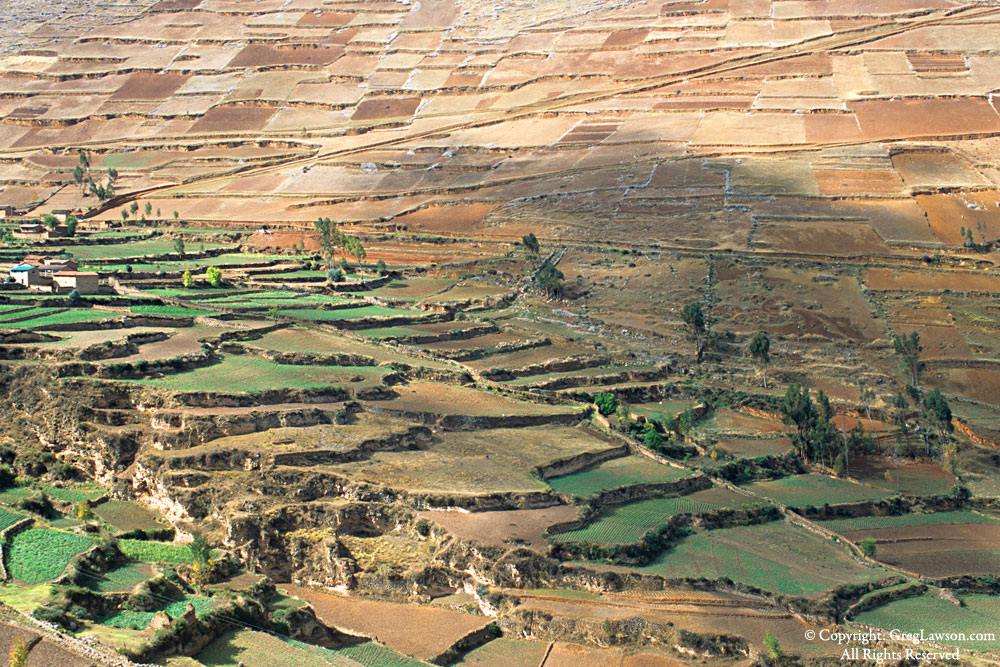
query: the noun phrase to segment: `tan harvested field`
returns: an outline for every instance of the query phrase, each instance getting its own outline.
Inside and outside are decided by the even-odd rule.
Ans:
[[[376,408],[411,413],[442,415],[497,417],[508,417],[542,415],[563,415],[580,411],[576,407],[554,406],[512,399],[500,395],[457,386],[444,386],[423,382],[413,382],[393,389],[399,394],[398,399],[371,401],[370,405]]]
[[[543,553],[547,551],[547,544],[543,535],[546,528],[553,524],[573,520],[577,517],[578,509],[570,505],[559,505],[540,509],[479,512],[470,512],[439,510],[422,511],[420,515],[438,524],[453,535],[488,545],[509,547],[523,544]]]
[[[267,333],[260,338],[247,341],[246,345],[274,351],[319,355],[344,354],[368,357],[380,364],[402,363],[419,365],[442,370],[455,370],[454,366],[431,360],[416,360],[381,346],[368,344],[332,334],[301,327],[292,327]]]
[[[314,608],[320,621],[340,630],[372,638],[402,653],[426,660],[436,657],[465,635],[488,624],[491,618],[413,604],[397,604],[347,597],[300,587],[282,585],[281,589],[286,594],[306,601]]]
[[[550,427],[483,429],[471,432],[441,432],[419,450],[402,452],[376,452],[364,461],[328,466],[329,470],[349,477],[387,486],[417,494],[422,493],[465,495],[499,492],[518,493],[547,490],[546,484],[529,473],[533,468],[561,458],[611,449],[616,445],[578,428]]]

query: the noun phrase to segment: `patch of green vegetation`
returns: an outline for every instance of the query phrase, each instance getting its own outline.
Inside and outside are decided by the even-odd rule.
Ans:
[[[95,321],[118,317],[117,313],[101,310],[86,310],[72,309],[66,311],[45,315],[28,320],[16,322],[0,322],[0,328],[38,328],[51,325]]]
[[[51,498],[60,501],[76,503],[93,501],[107,494],[105,489],[99,484],[90,484],[80,484],[67,487],[59,487],[47,485],[40,486],[43,492]]]
[[[318,309],[305,309],[279,310],[277,314],[286,317],[315,320],[335,320],[398,316],[404,316],[409,315],[419,317],[420,312],[388,308],[380,306],[370,305],[353,308],[344,308],[332,310]]]
[[[545,480],[556,492],[582,497],[588,497],[605,490],[631,484],[675,481],[691,475],[690,471],[658,463],[647,458],[639,456],[628,456],[608,461],[583,471],[564,476]]]
[[[145,630],[149,625],[156,612],[139,612],[128,610],[121,610],[113,615],[103,620],[102,624],[117,628],[134,630],[138,631]],[[201,597],[187,597],[166,605],[162,610],[173,619],[177,618],[184,613],[188,604],[192,605],[195,609],[197,616],[202,617],[218,604],[214,599]]]
[[[314,366],[279,364],[254,356],[226,356],[221,362],[208,366],[165,376],[157,379],[127,381],[147,384],[177,391],[233,391],[250,392],[286,388],[306,389],[339,386],[350,383],[359,377],[362,381],[373,382],[389,371],[383,367]]]
[[[142,305],[131,307],[131,312],[138,315],[145,315],[171,317],[188,317],[211,316],[217,315],[218,312],[197,309],[180,306],[168,305]]]
[[[1000,597],[987,595],[969,595],[961,597],[964,606],[959,606],[929,593],[920,596],[903,598],[861,613],[853,620],[872,626],[898,630],[918,635],[922,632],[925,640],[946,645],[980,650],[1000,648],[1000,639],[958,641],[948,634],[960,632],[967,636],[980,633],[988,633],[996,637],[996,629],[1000,623]]]
[[[35,307],[29,309],[11,313],[1,318],[0,321],[7,321],[22,318],[45,315],[52,312],[56,309],[52,307]],[[20,304],[18,307],[23,307]]]
[[[634,543],[641,539],[645,534],[662,526],[674,515],[688,513],[705,513],[718,509],[724,505],[719,503],[700,499],[696,493],[689,496],[650,499],[615,507],[602,514],[592,523],[582,528],[554,535],[552,539],[557,542],[585,542],[605,544],[625,544]]]
[[[25,515],[2,508],[0,508],[0,530],[3,530],[18,522],[25,518]]]
[[[98,592],[125,592],[130,591],[138,584],[149,579],[151,575],[148,564],[134,562],[127,562],[97,577],[89,577],[85,587]]]
[[[639,570],[667,577],[726,578],[765,590],[790,595],[815,595],[842,584],[870,581],[885,575],[884,571],[863,566],[854,561],[847,552],[830,541],[800,528],[780,521],[765,524],[698,532],[683,538],[652,563]]]
[[[748,490],[791,507],[844,503],[883,499],[894,495],[893,491],[865,486],[848,481],[815,474],[804,474],[768,481],[757,482],[743,486]]]
[[[998,524],[1000,520],[980,514],[964,511],[950,511],[926,514],[908,514],[893,516],[881,516],[859,517],[818,522],[830,530],[837,532],[864,530],[875,530],[888,528],[949,524]]]
[[[89,548],[92,543],[90,539],[81,535],[46,529],[30,529],[17,535],[12,539],[8,556],[9,572],[15,579],[32,584],[54,579],[60,575],[73,557]]]
[[[109,500],[93,508],[95,514],[108,524],[118,531],[127,532],[138,530],[152,531],[163,528],[165,526],[157,521],[157,515],[152,511],[136,502],[115,500]]]
[[[189,546],[150,541],[130,539],[121,539],[119,543],[119,549],[128,557],[139,562],[153,563],[162,562],[176,564],[194,561],[194,557]]]
[[[153,256],[175,253],[174,240],[158,237],[130,243],[109,244],[104,245],[75,246],[64,249],[81,262],[99,259],[108,259]],[[205,250],[227,247],[229,244],[211,243],[205,243]]]

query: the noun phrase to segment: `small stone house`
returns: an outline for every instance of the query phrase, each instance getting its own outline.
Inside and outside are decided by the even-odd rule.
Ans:
[[[54,291],[63,292],[70,292],[76,290],[80,295],[95,294],[99,293],[99,274],[95,272],[91,272],[71,270],[63,270],[52,273],[52,278],[54,285]]]
[[[13,236],[17,238],[33,239],[46,238],[48,231],[44,225],[37,223],[24,223],[26,224],[21,224],[17,230],[13,231]]]

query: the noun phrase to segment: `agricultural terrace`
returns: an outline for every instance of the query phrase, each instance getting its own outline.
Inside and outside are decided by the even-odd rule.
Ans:
[[[145,531],[153,531],[162,529],[169,525],[156,513],[135,501],[109,500],[98,505],[93,508],[94,513],[117,532],[124,533],[140,530]]]
[[[438,415],[480,416],[485,417],[558,416],[576,413],[583,419],[583,407],[550,405],[519,400],[497,394],[454,385],[449,385],[418,381],[414,381],[405,385],[394,387],[398,397],[390,401],[370,401],[369,404],[378,408],[403,411],[411,413],[428,413]]]
[[[323,309],[278,309],[278,315],[284,317],[304,319],[316,321],[330,321],[401,316],[412,316],[416,318],[422,317],[421,313],[414,311],[404,310],[371,305],[353,308]]]
[[[369,642],[346,646],[335,650],[321,647],[293,640],[283,640],[271,634],[250,630],[235,630],[222,635],[196,655],[198,662],[207,667],[228,667],[239,662],[257,667],[300,667],[307,665],[318,667],[345,667],[357,665],[364,667],[426,667],[428,663],[406,656],[387,647]]]
[[[308,389],[341,386],[373,386],[379,384],[381,377],[390,371],[381,367],[317,366],[278,364],[256,356],[242,355],[238,356],[227,356],[218,363],[172,374],[156,379],[126,381],[158,387],[172,391],[195,391],[254,392],[280,388]]]
[[[675,481],[691,475],[690,471],[662,464],[642,456],[627,456],[607,461],[588,469],[565,476],[545,480],[556,492],[586,498],[604,490],[633,484]]]
[[[738,507],[753,503],[753,499],[732,492],[725,488],[714,487],[678,497],[660,498],[645,500],[614,507],[602,513],[591,523],[580,529],[554,534],[551,539],[556,542],[583,542],[603,544],[626,544],[635,543],[648,533],[661,527],[673,516],[679,514],[696,514],[709,512],[725,507]]]
[[[894,517],[872,517],[867,520],[858,519],[853,525],[849,522],[837,523],[830,527],[856,543],[867,538],[875,539],[878,560],[925,576],[940,577],[963,575],[991,575],[1000,568],[1000,521],[973,512],[945,512],[937,514],[905,515]]]
[[[84,502],[92,502],[108,494],[107,490],[98,484],[90,483],[66,486],[39,485],[39,488],[48,496],[53,499],[65,502],[77,503]]]
[[[904,460],[896,462],[872,457],[858,457],[850,462],[849,472],[852,477],[872,486],[886,489],[908,495],[933,495],[949,493],[957,482],[953,474],[947,471],[938,463]]]
[[[883,499],[894,494],[887,489],[870,487],[844,480],[817,474],[804,474],[773,480],[756,482],[743,485],[748,491],[791,507],[815,506]]]
[[[39,583],[55,579],[65,570],[71,559],[91,546],[92,542],[89,538],[76,534],[46,529],[30,529],[14,536],[5,552],[7,557],[6,562],[9,573],[14,579],[29,584]]]
[[[153,567],[148,563],[127,562],[99,575],[91,574],[85,577],[85,587],[100,593],[130,592],[139,584],[152,578],[155,574]]]
[[[103,310],[77,309],[61,310],[57,308],[39,308],[28,314],[36,315],[32,318],[12,320],[14,316],[6,320],[0,320],[0,328],[9,329],[23,328],[28,329],[42,329],[48,326],[86,322],[92,322],[120,317],[123,313],[119,313]]]
[[[156,611],[134,611],[127,609],[123,609],[102,620],[101,623],[111,627],[141,631],[147,628],[155,615]],[[193,606],[198,616],[203,616],[220,603],[210,598],[193,596],[177,600],[163,606],[161,610],[173,619],[181,616],[189,604]]]
[[[64,248],[65,252],[81,262],[103,259],[119,259],[137,257],[148,257],[175,253],[174,239],[154,238],[124,243],[101,245],[78,245]],[[228,247],[228,244],[216,243],[204,243],[204,250],[211,250]],[[197,248],[201,248],[200,242]]]
[[[124,555],[133,560],[148,563],[157,563],[180,564],[194,561],[194,557],[189,546],[176,544],[134,539],[121,539],[119,543],[119,547]]]
[[[408,605],[346,597],[299,587],[281,585],[279,591],[303,600],[313,606],[320,621],[332,627],[362,636],[377,636],[380,642],[397,651],[425,661],[441,654],[462,637],[489,624],[492,620],[488,617],[417,605]]]
[[[368,460],[329,466],[330,470],[348,477],[415,493],[479,494],[483,493],[541,491],[549,487],[531,473],[534,468],[562,458],[610,449],[611,445],[578,428],[548,426],[544,427],[485,429],[470,431],[438,432],[430,443],[421,446],[420,450],[401,452],[374,452]]]
[[[1,531],[11,526],[25,518],[24,514],[11,511],[5,508],[0,507],[0,531]]]
[[[499,638],[491,641],[466,653],[456,667],[493,667],[501,665],[508,665],[512,667],[536,667],[541,664],[549,649],[549,643],[544,641],[531,641],[503,638]]]
[[[843,584],[873,581],[889,575],[887,571],[861,565],[844,548],[802,528],[783,522],[773,522],[765,524],[698,532],[683,538],[653,562],[639,569],[644,572],[666,577],[725,578],[745,583],[772,592],[796,596],[813,596]]]
[[[1000,647],[1000,639],[991,641],[971,640],[962,642],[947,638],[947,633],[961,632],[970,635],[977,633],[990,633],[996,636],[1000,620],[1000,597],[987,595],[960,595],[962,607],[928,592],[923,595],[892,601],[885,605],[858,614],[853,620],[867,625],[889,629],[897,629],[903,632],[929,637],[931,633],[946,633],[933,640],[937,643],[979,650],[994,650]]]

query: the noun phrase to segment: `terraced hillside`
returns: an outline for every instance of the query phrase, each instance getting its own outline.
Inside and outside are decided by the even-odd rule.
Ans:
[[[24,639],[29,662],[199,665],[600,665],[767,664],[779,643],[788,665],[841,659],[843,646],[808,640],[807,630],[881,628],[982,631],[996,627],[1000,443],[1000,175],[997,71],[1000,7],[959,0],[522,1],[200,0],[92,4],[15,1],[0,19],[0,266],[12,278],[0,286],[0,378],[5,398],[0,441],[0,651]],[[959,650],[961,664],[995,661],[1000,645],[986,636],[926,646]]]

